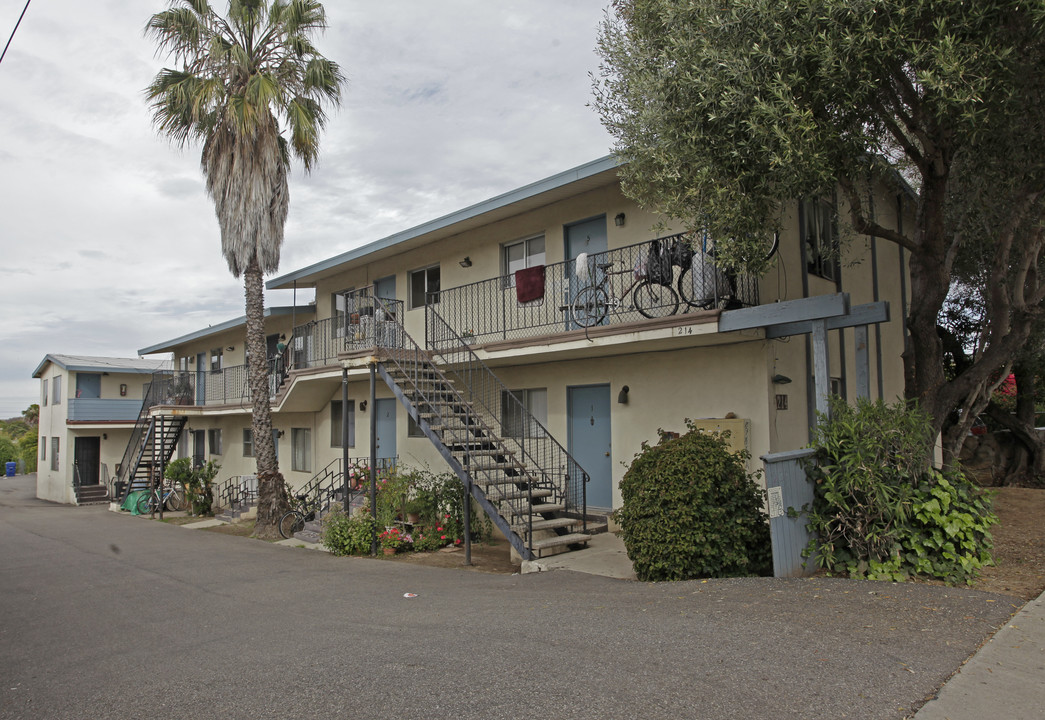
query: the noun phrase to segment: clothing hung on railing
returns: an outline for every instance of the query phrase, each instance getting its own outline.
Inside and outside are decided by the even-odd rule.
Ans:
[[[517,294],[517,301],[522,304],[539,300],[543,300],[545,292],[545,265],[539,265],[533,267],[521,269],[515,272],[515,282]]]

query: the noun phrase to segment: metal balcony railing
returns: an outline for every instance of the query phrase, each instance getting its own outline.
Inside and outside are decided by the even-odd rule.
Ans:
[[[288,347],[287,362],[290,369],[320,367],[334,363],[340,354],[363,351],[376,347],[403,347],[402,326],[397,320],[402,317],[404,302],[386,298],[377,304],[372,285],[344,293],[344,311],[331,318],[307,323],[295,328]]]
[[[755,276],[726,272],[715,267],[713,258],[697,249],[700,244],[687,234],[677,234],[545,266],[515,273],[443,290],[439,294],[439,314],[468,344],[527,339],[597,325],[613,325],[704,309],[721,309],[758,304],[758,284]],[[430,347],[438,334],[437,328],[426,327],[426,339]]]

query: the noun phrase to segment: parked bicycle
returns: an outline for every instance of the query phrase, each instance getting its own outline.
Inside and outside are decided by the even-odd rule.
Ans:
[[[737,295],[737,273],[715,266],[715,246],[700,239],[698,247],[693,247],[684,235],[675,236],[671,244],[667,246],[666,251],[672,265],[682,268],[677,283],[678,293],[683,302],[690,307],[701,309],[712,309],[719,301],[724,300],[727,308],[740,305]],[[771,239],[767,239],[764,260],[767,261],[775,255],[779,246],[779,233],[774,233]]]
[[[647,318],[660,318],[675,314],[679,305],[679,297],[669,285],[656,281],[657,277],[651,277],[648,261],[633,269],[614,270],[615,263],[595,263],[594,281],[579,289],[569,304],[570,315],[576,325],[586,328],[601,324],[611,311],[618,313],[634,309]],[[623,277],[630,274],[634,277],[624,290],[620,289],[627,280]],[[667,271],[669,279],[671,271],[669,266]],[[662,268],[653,272],[663,272]]]
[[[293,538],[296,533],[304,529],[306,523],[315,520],[320,509],[320,503],[318,499],[310,500],[307,495],[296,495],[296,507],[284,514],[279,520],[279,531],[282,537],[286,539]]]
[[[165,509],[169,511],[180,511],[185,509],[186,505],[185,493],[179,483],[176,483],[157,487],[139,497],[136,504],[138,514],[152,514],[157,512],[162,502]]]

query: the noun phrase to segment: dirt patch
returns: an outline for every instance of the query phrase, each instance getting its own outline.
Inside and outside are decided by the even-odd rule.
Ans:
[[[481,572],[510,574],[519,572],[519,565],[511,562],[510,546],[504,539],[482,543],[473,543],[471,549],[471,566],[465,565],[465,553],[462,548],[449,552],[439,551],[428,553],[407,553],[390,556],[379,556],[380,558],[395,562],[402,562],[433,567],[466,569]]]
[[[1004,487],[995,490],[994,509],[1000,521],[993,529],[995,566],[983,569],[980,578],[973,587],[979,590],[1013,595],[1029,601],[1045,592],[1045,489],[1031,488]]]

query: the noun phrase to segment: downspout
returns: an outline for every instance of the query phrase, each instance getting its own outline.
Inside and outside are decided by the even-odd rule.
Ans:
[[[377,535],[376,522],[377,518],[376,503],[377,444],[376,385],[376,362],[371,361],[370,366],[370,397],[369,401],[370,425],[370,438],[369,442],[370,460],[370,478],[369,497],[371,510],[374,521],[372,532],[372,538],[371,555],[377,555]]]

